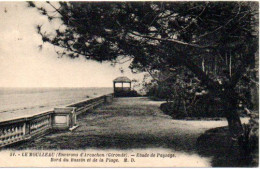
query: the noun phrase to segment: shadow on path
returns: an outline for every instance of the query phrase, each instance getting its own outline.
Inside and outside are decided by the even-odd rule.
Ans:
[[[197,148],[199,155],[203,156],[204,157],[212,157],[212,159],[211,163],[213,167],[254,167],[258,166],[258,161],[256,162],[252,162],[252,160],[250,156],[243,156],[237,143],[236,144],[232,143],[231,138],[229,134],[228,127],[218,127],[220,128],[216,128],[208,130],[202,135],[198,138],[197,143]]]

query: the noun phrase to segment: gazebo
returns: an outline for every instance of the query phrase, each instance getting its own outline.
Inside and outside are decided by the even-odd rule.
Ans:
[[[116,96],[127,96],[131,91],[131,80],[128,78],[124,76],[120,77],[119,77],[113,80],[114,94]]]

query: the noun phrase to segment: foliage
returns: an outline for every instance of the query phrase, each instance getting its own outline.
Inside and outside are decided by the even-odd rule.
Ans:
[[[156,78],[161,80],[159,81],[149,81],[143,84],[147,91],[147,95],[154,100],[165,100],[170,103],[168,103],[161,106],[164,112],[176,118],[176,115],[182,118],[187,117],[224,117],[225,115],[224,111],[225,107],[225,102],[222,101],[221,98],[215,96],[213,92],[211,92],[204,87],[200,85],[196,77],[186,69],[183,73],[181,69],[177,74],[171,75],[171,77],[166,80],[162,81],[164,73],[159,72],[159,73],[152,75]],[[241,103],[238,108],[240,115],[245,113],[244,108],[247,107],[248,108],[252,106],[251,100],[250,85],[250,81],[240,80],[244,83],[239,83],[237,87],[241,96],[239,102],[244,103],[243,107]],[[249,75],[246,77],[250,77]],[[177,115],[182,114],[183,115]]]
[[[238,141],[240,149],[240,154],[241,158],[242,158],[246,161],[247,165],[250,165],[253,161],[253,157],[256,154],[258,154],[257,150],[258,150],[258,139],[257,135],[253,134],[255,135],[250,134],[252,129],[249,125],[244,125],[243,127],[244,131],[243,135],[241,137],[240,136]]]
[[[125,91],[121,91],[123,92],[118,91],[114,94],[116,98],[117,97],[136,97],[141,96],[136,92],[138,91],[132,90],[127,92]]]

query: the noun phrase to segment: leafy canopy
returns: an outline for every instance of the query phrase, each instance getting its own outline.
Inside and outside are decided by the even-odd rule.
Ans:
[[[227,82],[229,86],[235,86],[239,80],[242,74],[246,72],[246,68],[253,62],[258,45],[257,30],[257,2],[113,2],[109,3],[99,2],[59,2],[59,4],[46,3],[54,10],[50,13],[46,8],[38,6],[29,1],[29,6],[37,8],[42,14],[47,16],[50,20],[57,19],[62,21],[62,26],[53,33],[46,33],[40,25],[37,28],[40,35],[41,33],[43,42],[48,42],[65,50],[57,52],[60,55],[67,55],[73,58],[81,56],[98,61],[111,61],[116,63],[120,63],[120,59],[129,58],[132,62],[130,67],[135,71],[174,71],[176,67],[183,65],[195,74],[206,85],[210,88],[222,88],[221,85]],[[232,72],[227,73],[231,67],[227,62],[227,55],[232,62],[231,68]],[[202,61],[205,62],[206,71],[201,68]]]

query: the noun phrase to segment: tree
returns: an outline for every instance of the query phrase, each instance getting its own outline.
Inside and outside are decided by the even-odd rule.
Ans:
[[[131,67],[133,71],[145,71],[149,72],[160,71],[170,71],[174,72],[176,67],[185,67],[197,77],[201,85],[218,97],[226,102],[226,113],[231,135],[235,138],[239,137],[242,133],[242,125],[237,110],[238,105],[240,100],[243,100],[236,88],[241,79],[248,71],[253,61],[258,46],[257,25],[258,25],[256,17],[258,11],[252,7],[259,5],[255,2],[115,2],[111,3],[73,2],[59,2],[59,4],[54,4],[50,2],[46,2],[54,11],[50,11],[45,7],[41,7],[29,1],[29,6],[37,8],[41,14],[47,16],[50,20],[57,19],[62,22],[62,26],[51,32],[47,32],[40,26],[37,27],[38,32],[42,37],[43,42],[47,42],[65,50],[59,50],[57,53],[62,56],[67,55],[73,58],[81,56],[98,61],[110,61],[114,63],[120,63],[120,60],[127,58],[131,61]]]

